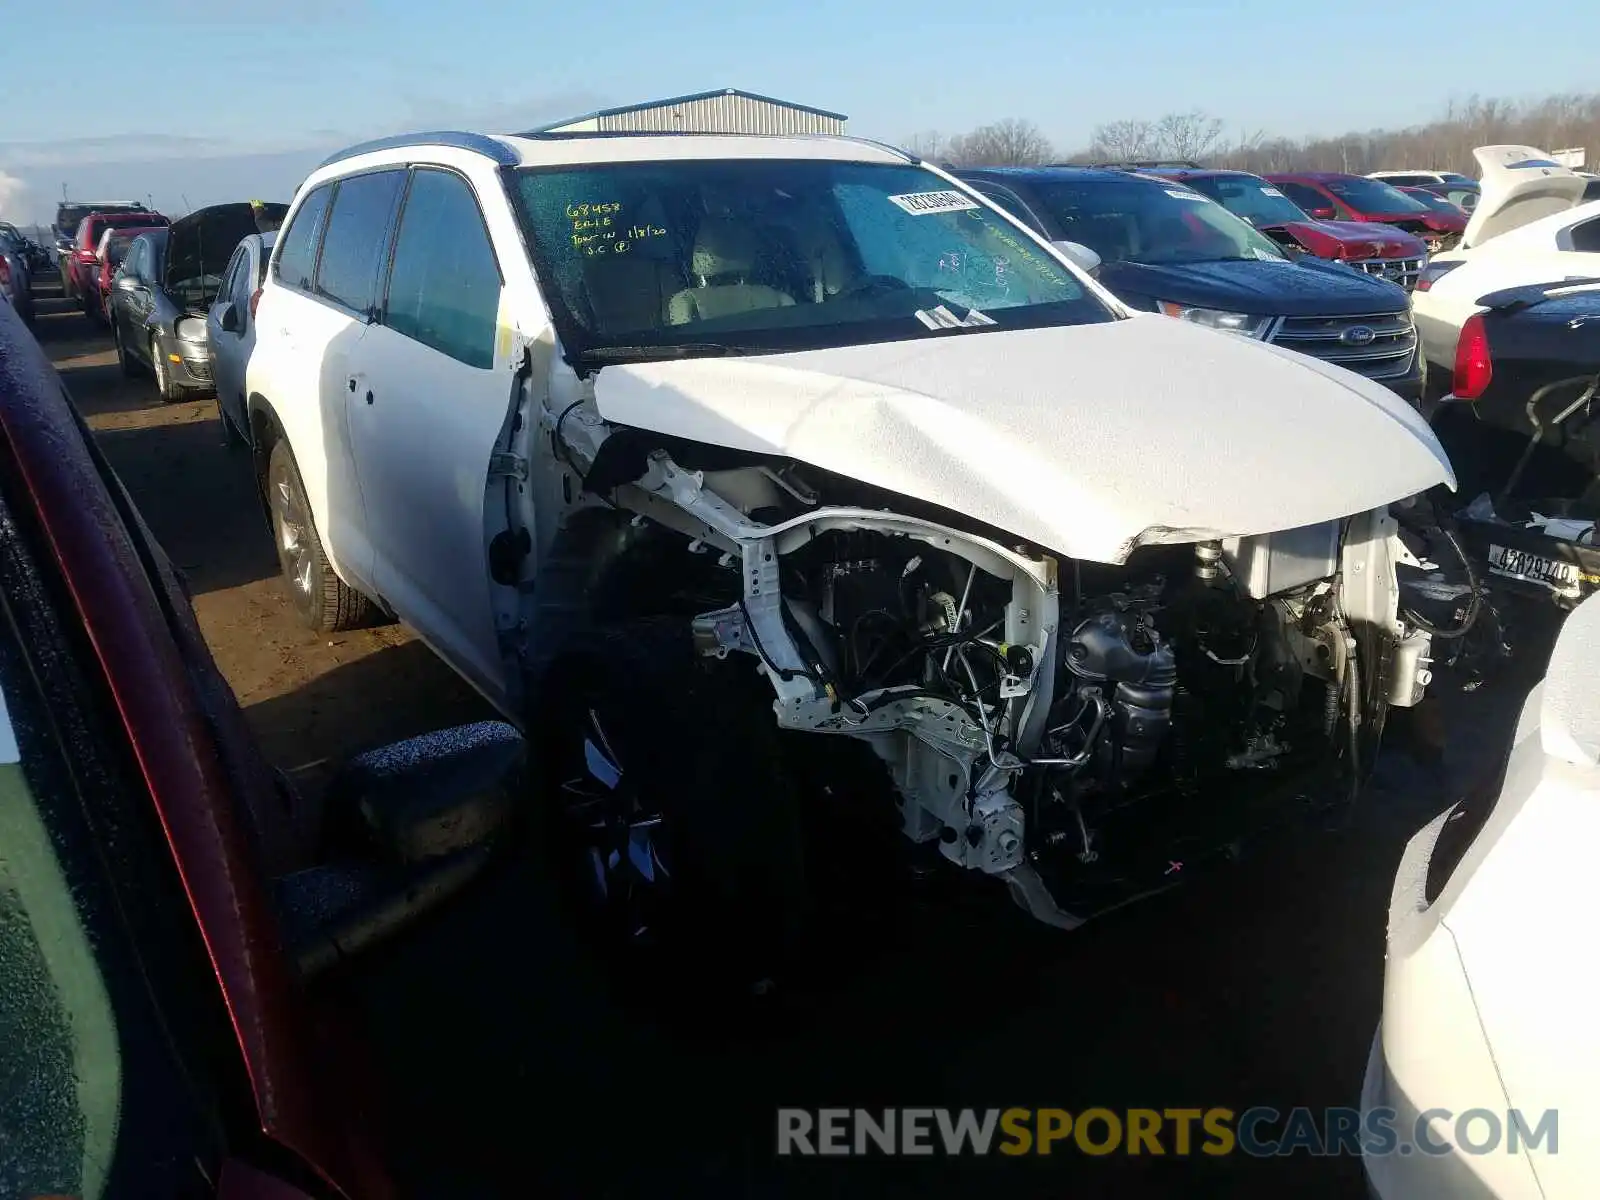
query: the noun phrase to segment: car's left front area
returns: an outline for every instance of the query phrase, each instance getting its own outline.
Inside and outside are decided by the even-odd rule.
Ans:
[[[876,1093],[968,1108],[977,1096],[1041,1095],[1086,1107],[1188,1095],[1200,1106],[1341,1107],[1356,1097],[1381,993],[1383,920],[1394,865],[1409,834],[1488,768],[1522,684],[1503,678],[1498,687],[1443,690],[1417,711],[1394,714],[1391,744],[1361,802],[1317,834],[1271,832],[1235,848],[1240,868],[1061,936],[1028,924],[1002,899],[959,891],[912,863],[891,880],[866,831],[845,821],[820,822],[808,835],[830,848],[838,878],[826,922],[830,950],[813,986],[791,1001],[796,1019],[763,1029],[658,1027],[621,1010],[579,946],[555,889],[521,857],[502,857],[470,888],[324,988],[365,1030],[378,1095],[369,1124],[409,1196],[643,1191],[878,1194],[885,1179],[869,1162],[831,1173],[825,1163],[770,1158],[771,1111]],[[106,338],[44,291],[35,328],[99,447],[185,582],[203,635],[265,754],[316,811],[344,759],[401,739],[489,717],[483,702],[398,625],[315,636],[294,623],[244,454],[228,448],[211,399],[164,404],[148,378],[122,373]],[[1138,1196],[1210,1188],[1229,1195],[1351,1195],[1361,1187],[1359,1159],[1079,1159],[1046,1172],[1021,1167],[1009,1183],[1020,1195],[1078,1185]],[[924,1179],[932,1194],[965,1192],[983,1179],[947,1162]]]

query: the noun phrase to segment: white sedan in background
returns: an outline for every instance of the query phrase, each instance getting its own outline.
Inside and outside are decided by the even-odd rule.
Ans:
[[[1546,675],[1526,700],[1503,774],[1425,827],[1406,848],[1391,899],[1383,1011],[1361,1098],[1365,1129],[1376,1114],[1387,1113],[1406,1142],[1421,1121],[1425,1129],[1410,1147],[1365,1154],[1369,1181],[1378,1200],[1589,1200],[1600,1195],[1600,1025],[1595,1016],[1600,957],[1594,950],[1596,852],[1600,839],[1600,599],[1590,599],[1573,611],[1560,635]],[[1513,1140],[1511,1112],[1519,1112],[1523,1131]]]
[[[1479,310],[1478,298],[1498,290],[1521,285],[1600,277],[1600,200],[1584,202],[1583,197],[1592,180],[1552,161],[1547,152],[1528,146],[1484,146],[1473,151],[1482,173],[1482,194],[1458,248],[1433,256],[1412,296],[1416,326],[1428,363],[1448,378],[1454,359],[1460,330],[1470,316]]]

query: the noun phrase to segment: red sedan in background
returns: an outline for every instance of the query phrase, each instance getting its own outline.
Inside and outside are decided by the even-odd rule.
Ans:
[[[374,1143],[376,1118],[357,1046],[320,975],[473,878],[492,853],[524,751],[518,733],[494,721],[406,741],[349,763],[323,811],[313,813],[261,756],[203,641],[180,581],[94,445],[55,373],[15,313],[0,304],[0,848],[0,1127],[5,1133],[0,1194],[85,1199],[216,1196],[231,1200],[322,1200],[393,1195]]]

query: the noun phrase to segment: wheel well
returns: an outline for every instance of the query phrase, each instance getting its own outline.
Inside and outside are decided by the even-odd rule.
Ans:
[[[276,443],[283,435],[281,425],[267,400],[258,394],[252,394],[247,398],[246,407],[248,414],[253,473],[256,484],[257,495],[264,513],[270,522],[270,510],[267,497],[267,475],[272,451]]]
[[[591,509],[574,513],[556,536],[540,567],[534,618],[535,659],[544,661],[593,625],[606,625],[647,616],[682,616],[686,624],[696,613],[728,603],[740,593],[740,570],[717,567],[718,552],[688,553],[688,540],[677,532],[647,521],[634,522],[630,513]],[[727,598],[714,599],[725,590]]]

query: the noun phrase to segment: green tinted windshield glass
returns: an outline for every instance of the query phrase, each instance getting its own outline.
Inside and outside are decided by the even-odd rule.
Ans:
[[[958,316],[974,308],[999,327],[1109,320],[1113,315],[1052,252],[993,209],[922,167],[822,160],[667,160],[519,171],[514,190],[545,291],[580,349],[626,344],[721,343],[732,346],[803,347],[926,335],[940,326],[926,315],[944,305]]]

